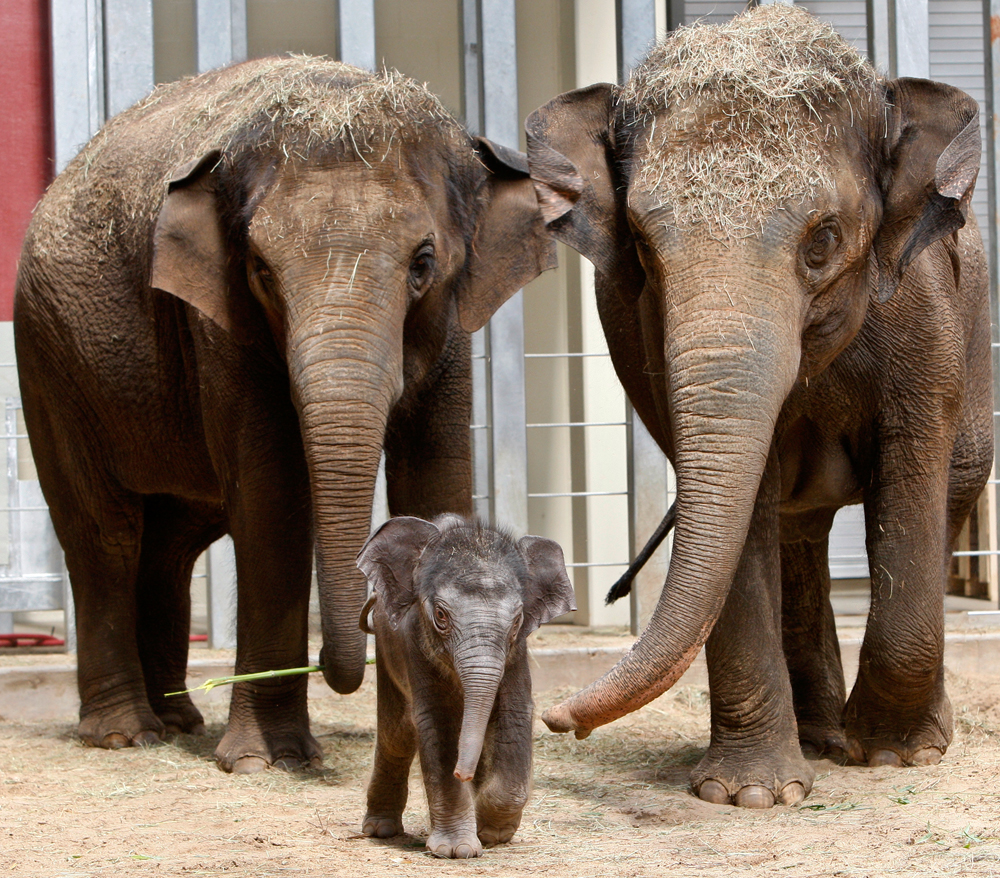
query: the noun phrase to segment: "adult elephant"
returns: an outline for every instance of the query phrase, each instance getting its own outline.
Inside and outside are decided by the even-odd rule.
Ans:
[[[25,417],[43,489],[71,576],[77,615],[81,735],[86,743],[111,748],[158,741],[167,730],[199,731],[203,719],[187,696],[164,699],[164,693],[185,688],[192,566],[199,553],[226,531],[234,538],[237,570],[237,673],[305,665],[309,588],[314,544],[323,628],[322,661],[327,682],[342,694],[355,690],[364,676],[365,640],[356,623],[368,589],[354,561],[369,534],[374,486],[381,453],[385,451],[390,511],[422,516],[471,511],[470,336],[505,299],[553,260],[522,155],[471,138],[426,89],[394,73],[373,74],[327,60],[292,57],[249,62],[163,87],[108,123],[53,184],[36,210],[22,252],[15,305],[15,331]],[[235,686],[227,730],[215,753],[221,768],[242,772],[315,762],[322,752],[309,731],[305,677]]]
[[[579,736],[645,704],[672,685],[707,641],[713,731],[709,750],[692,775],[692,788],[705,800],[754,807],[800,801],[814,778],[799,745],[874,765],[936,763],[952,738],[952,719],[943,679],[943,591],[951,545],[986,479],[992,457],[989,314],[982,242],[968,207],[981,157],[976,102],[954,88],[918,79],[884,80],[829,28],[795,7],[771,4],[720,26],[683,29],[655,48],[623,89],[600,85],[561,95],[528,118],[529,166],[549,229],[595,262],[599,311],[614,364],[634,407],[677,471],[676,531],[669,573],[650,623],[631,651],[604,677],[544,715],[551,729]],[[836,509],[864,503],[873,598],[856,682],[847,704],[830,598],[827,538]]]

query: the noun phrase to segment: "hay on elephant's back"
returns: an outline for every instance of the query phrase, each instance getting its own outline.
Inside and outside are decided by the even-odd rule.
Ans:
[[[776,4],[754,8],[722,25],[682,27],[656,46],[618,94],[618,115],[625,127],[642,127],[649,132],[639,180],[671,206],[678,226],[702,222],[725,236],[753,230],[780,205],[800,201],[833,182],[822,162],[825,142],[845,135],[828,124],[824,115],[833,105],[845,106],[859,124],[883,88],[875,69],[829,26],[797,7]]]

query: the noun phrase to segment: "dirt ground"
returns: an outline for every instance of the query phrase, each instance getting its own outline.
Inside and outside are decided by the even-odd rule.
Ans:
[[[553,735],[537,722],[534,791],[515,840],[473,861],[440,861],[423,851],[428,821],[418,772],[411,779],[411,797],[405,820],[410,836],[376,842],[358,834],[374,738],[374,685],[368,681],[357,695],[313,700],[313,730],[326,749],[326,767],[319,771],[289,774],[273,770],[250,778],[224,775],[214,765],[211,752],[222,733],[224,703],[204,702],[210,733],[204,737],[181,736],[162,747],[113,752],[84,748],[75,737],[73,719],[55,723],[0,722],[0,875],[33,878],[151,876],[405,876],[429,873],[564,878],[659,876],[785,875],[808,876],[959,875],[1000,876],[1000,680],[949,677],[956,718],[955,741],[940,766],[918,769],[840,767],[828,761],[818,762],[814,792],[801,806],[754,812],[702,803],[687,792],[687,773],[708,746],[707,692],[692,686],[675,689],[644,709],[582,740]],[[539,712],[566,692],[549,692],[537,698]]]

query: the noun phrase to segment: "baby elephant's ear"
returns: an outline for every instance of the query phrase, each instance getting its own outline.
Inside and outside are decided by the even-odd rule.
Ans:
[[[524,598],[524,633],[529,634],[542,624],[568,612],[576,610],[574,591],[566,570],[562,548],[554,541],[543,537],[530,535],[522,538],[517,544],[528,566],[529,581]]]
[[[413,571],[418,558],[431,539],[439,536],[440,532],[434,524],[418,518],[405,516],[389,519],[369,539],[357,556],[357,565],[371,584],[391,624],[396,625],[414,598]]]

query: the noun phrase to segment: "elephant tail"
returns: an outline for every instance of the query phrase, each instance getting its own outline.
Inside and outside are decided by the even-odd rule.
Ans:
[[[666,513],[664,517],[651,536],[624,573],[613,585],[606,596],[605,604],[610,605],[630,593],[633,581],[642,568],[659,546],[668,533],[672,530],[676,519],[676,499]]]

